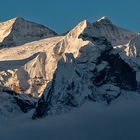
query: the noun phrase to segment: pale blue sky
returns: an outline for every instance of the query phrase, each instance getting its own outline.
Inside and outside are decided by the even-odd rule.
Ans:
[[[91,22],[103,16],[107,16],[116,24],[129,29],[133,31],[140,31],[140,0],[0,0],[0,21],[3,21],[18,16],[23,17],[29,20],[43,24],[53,29],[58,33],[62,33],[70,29],[82,20],[85,19],[89,20]]]

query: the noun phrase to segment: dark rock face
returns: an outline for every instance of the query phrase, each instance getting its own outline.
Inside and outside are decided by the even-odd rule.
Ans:
[[[80,49],[80,56],[75,59],[70,55],[66,54],[65,55],[70,57],[65,60],[70,60],[66,62],[62,58],[58,64],[54,77],[50,85],[46,89],[43,96],[41,98],[38,103],[34,114],[33,119],[44,117],[44,116],[49,114],[49,112],[60,112],[65,109],[68,110],[71,108],[76,107],[82,104],[85,100],[100,101],[104,101],[109,105],[113,99],[114,100],[121,95],[121,90],[119,89],[135,90],[137,89],[136,76],[136,72],[126,63],[121,58],[118,54],[113,54],[112,52],[113,48],[107,40],[103,38],[90,38],[90,39],[96,46],[89,46],[85,46]],[[89,37],[81,35],[85,39],[89,38]],[[102,51],[99,51],[96,58],[97,50],[98,49]],[[105,47],[104,51],[101,47]],[[95,48],[97,45],[97,49],[96,50]]]
[[[34,108],[35,108],[37,102],[30,99],[26,99],[20,98],[17,96],[13,98],[15,99],[18,106],[20,107],[21,111],[24,111],[22,112],[26,113],[33,109]]]
[[[37,101],[38,100],[30,95],[20,94],[18,94],[14,91],[6,89],[7,90],[3,90],[3,92],[5,92],[10,95],[11,95],[11,96],[15,102],[15,105],[16,103],[18,107],[19,105],[19,109],[20,108],[22,112],[26,113],[34,108],[35,108]]]
[[[102,52],[101,58],[109,63],[110,69],[107,74],[110,79],[113,75],[114,79],[114,80],[111,81],[115,83],[120,87],[120,88],[130,90],[135,90],[137,89],[136,72],[137,71],[135,71],[123,60],[121,58],[119,54],[113,54],[104,52],[103,54]]]
[[[32,118],[34,121],[36,118],[40,118],[47,115],[47,112],[49,109],[51,98],[53,96],[52,93],[54,92],[50,91],[53,89],[50,89],[47,94],[46,100],[43,94],[42,96],[39,100],[37,105],[35,109],[36,109],[36,110],[33,115]]]

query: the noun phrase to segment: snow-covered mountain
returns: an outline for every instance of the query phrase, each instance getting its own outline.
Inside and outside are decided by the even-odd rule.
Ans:
[[[34,114],[32,118],[41,117],[50,113],[50,114],[63,111],[66,111],[74,107],[76,107],[82,104],[87,100],[100,101],[106,101],[109,105],[112,100],[118,98],[121,94],[121,89],[130,90],[137,90],[136,73],[120,56],[119,53],[114,53],[114,50],[112,46],[105,37],[103,37],[98,30],[87,21],[83,21],[68,33],[64,39],[59,42],[54,49],[57,54],[63,57],[58,61],[57,68],[52,79],[51,83],[47,86],[45,91],[43,95],[39,100],[38,105]],[[115,66],[118,65],[118,67]]]
[[[117,26],[112,23],[111,20],[106,17],[102,17],[102,18],[93,23],[93,27],[94,25],[100,32],[103,36],[107,38],[109,42],[111,42],[112,45],[115,46],[127,44],[129,41],[137,35],[137,33],[133,32],[127,30]]]
[[[25,43],[33,41],[42,39],[43,38],[52,37],[57,35],[56,33],[47,27],[44,26],[39,24],[28,21],[20,17],[16,17],[18,18],[14,18],[5,22],[0,23],[0,46],[3,47],[8,47],[12,46],[21,45]]]
[[[2,93],[3,95],[3,89],[7,88],[12,92],[16,92],[16,97],[18,96],[18,92],[21,98],[14,98],[17,102],[17,106],[24,112],[24,104],[26,108],[26,112],[30,111],[30,109],[35,108],[33,115],[33,119],[39,118],[49,114],[55,114],[68,111],[73,108],[79,106],[85,102],[90,100],[96,102],[104,102],[109,104],[114,100],[122,96],[122,90],[128,91],[139,92],[140,79],[139,77],[140,73],[139,56],[139,37],[138,33],[132,32],[114,25],[106,16],[93,23],[91,23],[86,20],[82,21],[75,27],[63,36],[59,36],[53,31],[45,27],[25,20],[21,18],[16,18],[0,24],[0,30],[2,30],[0,35],[2,44],[6,46],[0,50],[0,77]],[[23,100],[22,96],[26,96]]]

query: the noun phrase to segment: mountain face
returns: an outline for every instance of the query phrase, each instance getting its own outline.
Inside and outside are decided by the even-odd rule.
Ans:
[[[27,21],[24,19],[19,17],[17,18],[16,18],[9,20],[5,22],[0,23],[0,41],[1,47],[9,47],[14,46],[21,45],[25,43],[33,41],[42,39],[43,38],[52,37],[58,35],[55,32],[48,28],[42,25],[38,24],[28,21]]]
[[[140,35],[137,35],[136,37],[131,40],[130,41],[128,45],[129,47],[127,54],[128,56],[133,57],[140,57],[140,50],[139,45],[140,47]]]
[[[16,92],[10,90],[6,88],[3,88],[3,89],[0,94],[0,114],[1,118],[12,118],[20,114],[22,115],[24,111],[24,113],[25,113],[29,111],[34,108],[37,102],[37,100],[36,99],[31,97],[32,96],[21,94],[21,95],[16,93]]]
[[[8,94],[14,101],[17,108],[23,112],[27,112],[34,108],[35,110],[32,117],[34,119],[42,117],[51,114],[55,114],[68,111],[83,104],[85,102],[89,100],[96,102],[104,102],[109,104],[121,95],[122,95],[122,91],[132,91],[138,94],[140,85],[140,78],[139,43],[140,41],[139,34],[128,31],[113,24],[107,17],[104,17],[93,23],[91,23],[86,20],[82,21],[75,27],[63,36],[56,36],[56,33],[45,27],[31,22],[28,22],[21,18],[7,21],[7,27],[4,22],[0,24],[0,29],[9,28],[6,32],[1,32],[1,42],[7,44],[6,46],[14,46],[9,48],[4,48],[0,50],[0,72],[1,92],[3,96],[5,93],[14,92],[14,95]],[[48,38],[48,37],[53,36],[55,37]],[[6,88],[8,91],[3,90]]]
[[[80,39],[88,41],[86,42],[88,43],[77,50],[78,57],[75,58],[72,52],[73,50],[73,44],[69,50],[69,52],[65,53],[58,63],[57,68],[55,72],[52,80],[50,84],[46,89],[43,95],[39,101],[35,112],[33,116],[33,119],[46,115],[51,114],[57,111],[60,112],[64,110],[68,110],[69,108],[76,107],[82,104],[85,100],[100,101],[106,101],[109,105],[112,100],[118,98],[121,94],[121,89],[130,90],[136,91],[137,87],[136,76],[136,72],[122,59],[119,54],[114,54],[112,45],[108,42],[106,38],[102,37],[99,33],[95,34],[91,34],[92,31],[96,32],[92,26],[86,26],[84,30],[89,32],[83,32],[72,35],[75,36],[74,40]],[[68,45],[62,44],[66,47]],[[72,32],[75,31],[73,28]],[[118,65],[118,67],[115,66]]]
[[[114,46],[122,45],[126,44],[137,35],[137,33],[131,32],[125,29],[119,27],[115,25],[106,17],[103,17],[97,21],[93,23],[93,27],[94,25],[100,32],[103,36],[107,38],[109,42],[112,42],[110,43]]]

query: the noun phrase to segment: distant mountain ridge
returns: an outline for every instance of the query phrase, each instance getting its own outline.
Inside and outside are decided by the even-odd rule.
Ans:
[[[23,18],[19,17],[16,18],[14,18],[5,22],[1,22],[0,25],[0,39],[1,47],[8,47],[20,45],[33,41],[39,40],[44,38],[56,36],[58,34],[47,27],[43,26],[43,25],[28,21]]]

